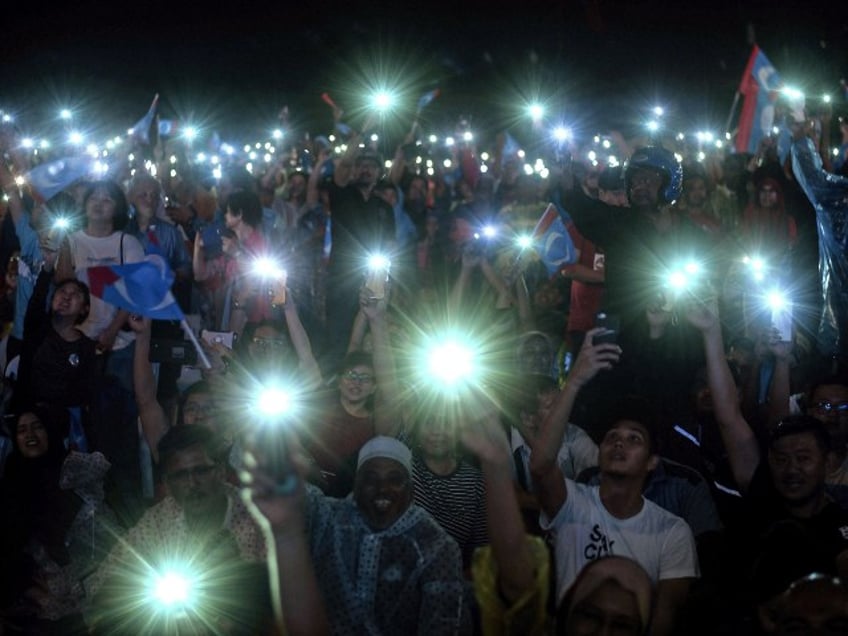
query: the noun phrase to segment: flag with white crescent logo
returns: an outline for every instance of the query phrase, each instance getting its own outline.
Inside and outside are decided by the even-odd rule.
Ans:
[[[184,315],[170,290],[175,276],[165,261],[159,254],[148,254],[143,261],[121,265],[101,266],[87,268],[87,275],[91,293],[106,302],[135,314],[162,320],[184,320]]]
[[[565,220],[556,206],[551,202],[545,210],[536,225],[532,235],[533,246],[552,277],[564,267],[577,261],[577,254],[575,246],[566,226],[566,222],[571,222],[567,214]]]
[[[772,134],[775,112],[775,103],[783,86],[781,77],[764,53],[758,47],[754,46],[739,87],[739,92],[744,98],[742,112],[740,116],[736,141],[736,152],[756,153],[761,139]]]

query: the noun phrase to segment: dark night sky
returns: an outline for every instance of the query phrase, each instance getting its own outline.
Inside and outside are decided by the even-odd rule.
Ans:
[[[405,80],[412,103],[425,90],[440,85],[444,94],[428,112],[435,125],[448,125],[461,113],[471,113],[476,125],[494,129],[514,124],[520,98],[537,92],[578,126],[635,126],[639,111],[660,100],[691,129],[701,125],[722,126],[749,52],[748,25],[785,80],[836,93],[839,79],[848,73],[848,13],[836,2],[795,3],[761,1],[697,3],[648,0],[625,2],[598,0],[485,2],[341,3],[336,1],[223,4],[136,3],[120,8],[114,3],[82,1],[57,8],[26,2],[6,14],[0,107],[23,113],[20,121],[36,124],[68,102],[102,118],[104,127],[119,132],[142,115],[155,91],[161,93],[161,115],[192,119],[239,135],[272,126],[279,106],[290,104],[295,120],[316,131],[329,128],[329,110],[317,98],[326,89],[350,112],[354,110],[374,69]]]

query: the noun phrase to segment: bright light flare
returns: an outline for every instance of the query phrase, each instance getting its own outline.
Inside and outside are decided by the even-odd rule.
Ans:
[[[651,120],[646,123],[646,126],[649,131],[654,132],[658,131],[660,127],[660,126],[659,122],[655,120]]]
[[[257,397],[255,405],[256,410],[262,415],[270,417],[279,416],[286,413],[290,410],[292,402],[292,396],[290,392],[280,387],[269,387],[260,391]]]
[[[66,108],[64,108],[60,110],[59,114],[59,118],[66,121],[70,120],[73,118],[73,114],[71,110]]]
[[[532,247],[533,243],[533,238],[529,235],[521,235],[517,237],[516,242],[518,247],[523,250]]]
[[[831,97],[829,94],[824,94],[822,97],[822,101],[827,104],[831,103],[832,98]]]
[[[83,143],[84,137],[82,133],[78,131],[73,131],[69,133],[68,140],[72,145],[79,145]]]
[[[376,110],[380,112],[386,112],[390,110],[394,107],[396,101],[394,95],[387,91],[377,91],[372,97],[372,103]]]
[[[679,292],[690,288],[696,278],[702,274],[703,268],[701,264],[696,261],[687,261],[682,266],[675,269],[668,274],[666,281],[669,287],[674,290]]]
[[[537,121],[541,120],[544,116],[545,112],[545,109],[543,105],[539,103],[533,103],[528,106],[527,110],[532,120]]]
[[[474,371],[474,354],[470,348],[455,341],[448,341],[433,348],[430,352],[428,358],[428,369],[433,376],[449,385],[454,385],[471,376]]]
[[[799,100],[804,99],[805,95],[802,91],[794,87],[785,86],[781,91],[784,95],[790,99],[795,100]]]
[[[283,138],[284,134],[282,130],[280,129],[277,129],[273,130],[272,135],[273,138],[278,140]]]
[[[654,114],[654,115],[658,117],[662,117],[665,113],[664,108],[660,106],[656,106],[652,109]]]
[[[191,578],[180,572],[176,571],[168,571],[155,577],[152,587],[152,595],[155,600],[168,608],[181,607],[190,605],[192,598],[192,583]]]
[[[198,135],[198,131],[196,127],[192,126],[186,126],[183,130],[183,136],[187,141],[193,141]]]
[[[273,279],[278,279],[285,275],[285,271],[278,262],[271,258],[267,257],[259,257],[254,260],[252,268],[254,275],[264,278]]]
[[[790,305],[789,301],[785,293],[777,289],[773,289],[767,293],[765,299],[767,307],[773,312],[781,312],[786,310]]]
[[[65,217],[59,217],[54,220],[53,224],[53,228],[59,230],[67,230],[70,226],[70,220]]]
[[[388,270],[390,266],[390,259],[382,254],[372,254],[368,259],[368,268],[373,271],[379,271]]]
[[[491,225],[487,225],[482,228],[482,232],[483,236],[490,239],[495,237],[497,234],[497,228]]]
[[[552,134],[555,140],[561,143],[568,141],[572,138],[572,131],[568,128],[564,126],[559,126],[554,129]]]

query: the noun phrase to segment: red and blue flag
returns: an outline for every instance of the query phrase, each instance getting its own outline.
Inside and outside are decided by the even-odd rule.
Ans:
[[[744,96],[743,108],[740,117],[736,139],[736,152],[756,153],[761,140],[770,134],[774,124],[775,104],[783,84],[781,77],[763,52],[755,44],[739,86],[739,93]]]
[[[532,235],[533,246],[547,270],[549,275],[553,276],[559,272],[567,265],[573,264],[577,259],[577,252],[572,239],[567,229],[567,225],[572,221],[566,212],[562,212],[551,202],[545,210],[536,225]]]
[[[92,295],[131,313],[162,320],[182,320],[186,319],[171,291],[174,275],[165,260],[159,254],[148,254],[143,261],[128,264],[92,267],[87,269],[88,281]]]

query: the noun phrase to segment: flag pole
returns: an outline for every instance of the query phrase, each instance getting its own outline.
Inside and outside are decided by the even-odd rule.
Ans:
[[[211,369],[212,366],[196,337],[193,331],[184,317],[180,322],[180,324],[185,334],[195,347],[199,358],[206,369]]]
[[[730,132],[730,128],[731,122],[739,101],[741,95],[739,91],[736,91],[734,99],[726,122],[725,129],[726,133]]]

